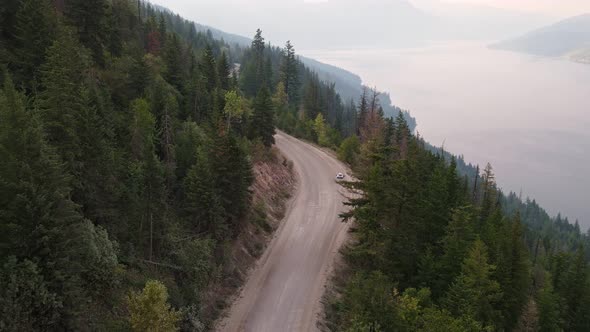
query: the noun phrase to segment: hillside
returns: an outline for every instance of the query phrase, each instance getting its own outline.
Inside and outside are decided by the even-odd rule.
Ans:
[[[334,83],[336,92],[341,96],[343,101],[347,102],[352,101],[357,104],[364,88],[368,88],[363,85],[361,77],[344,69],[302,56],[298,56],[299,60],[307,67],[317,73],[320,80]],[[250,38],[245,37],[225,32],[218,29],[197,23],[195,23],[196,30],[206,34],[210,34],[213,38],[220,39],[228,43],[231,48],[240,48],[249,46],[251,42]],[[402,112],[411,129],[414,130],[417,125],[416,119],[412,117],[409,111],[401,109],[395,106],[387,92],[381,92],[380,99],[385,115],[394,118],[400,112]],[[164,8],[156,6],[157,9],[168,10]]]
[[[320,220],[337,222],[337,209],[318,209],[327,200],[340,205],[341,194],[332,191],[342,185],[362,190],[349,203],[353,210],[340,216],[354,221],[355,238],[346,255],[351,274],[342,274],[347,292],[333,303],[335,331],[416,331],[451,326],[457,331],[506,330],[521,324],[538,324],[546,331],[589,331],[590,283],[587,263],[588,237],[564,217],[550,218],[537,204],[512,195],[505,196],[496,185],[491,164],[483,171],[430,146],[412,132],[402,112],[394,119],[386,115],[378,91],[363,89],[356,102],[343,99],[333,83],[300,60],[290,42],[281,47],[269,46],[261,30],[256,31],[249,45],[231,45],[176,14],[137,0],[6,0],[0,11],[0,331],[206,331],[242,282],[284,216],[294,211],[284,207],[294,185],[294,173],[306,166],[304,184],[313,202],[301,196],[295,213],[308,212]],[[275,127],[314,144],[295,143],[289,156],[298,156],[302,144],[317,152],[317,158],[292,163],[275,150]],[[331,176],[343,167],[318,147],[337,150],[339,158],[351,165],[359,183],[335,183]],[[331,241],[313,240],[319,231],[300,239],[332,254]],[[330,74],[355,82],[356,77],[331,67]],[[315,280],[320,267],[313,264],[315,272],[305,276]],[[274,284],[287,285],[289,276],[278,279]],[[295,214],[286,219],[312,222]],[[294,320],[290,310],[279,319]],[[308,308],[318,305],[304,300],[299,302]]]
[[[564,20],[552,25],[535,30],[517,38],[497,43],[490,46],[493,48],[520,52],[543,56],[559,57],[590,47],[590,14],[585,14]]]

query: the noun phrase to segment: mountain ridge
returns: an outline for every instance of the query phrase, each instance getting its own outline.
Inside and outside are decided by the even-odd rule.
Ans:
[[[537,29],[518,37],[493,44],[489,47],[499,49],[550,57],[560,57],[569,55],[590,47],[590,13],[586,13],[563,20],[548,26]]]
[[[298,55],[298,57],[303,64],[316,72],[322,81],[336,83],[335,88],[337,92],[341,95],[344,101],[352,101],[357,104],[364,88],[368,88],[362,82],[362,78],[357,74],[340,67],[329,64],[304,56]],[[193,21],[198,32],[210,33],[213,38],[222,40],[233,46],[244,47],[249,47],[253,39],[236,34],[229,33],[219,29]],[[407,110],[403,110],[393,104],[389,92],[384,91],[380,91],[380,99],[385,115],[394,118],[398,113],[402,112],[411,130],[415,130],[418,121]],[[174,12],[162,6],[156,5],[155,7],[173,14]]]

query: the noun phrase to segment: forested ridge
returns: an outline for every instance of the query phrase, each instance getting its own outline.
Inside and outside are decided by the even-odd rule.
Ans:
[[[289,41],[282,47],[271,46],[257,30],[250,47],[231,45],[195,28],[194,23],[144,2],[132,0],[6,0],[0,11],[0,331],[44,330],[145,331],[156,325],[162,330],[209,330],[216,313],[202,310],[205,306],[222,307],[203,295],[213,282],[229,278],[230,245],[249,222],[260,224],[265,232],[264,210],[252,203],[253,164],[271,155],[275,125],[289,133],[338,151],[340,158],[353,166],[364,195],[351,202],[357,240],[347,251],[350,279],[344,283],[342,297],[334,300],[330,318],[335,330],[428,330],[429,326],[452,326],[451,330],[512,329],[523,324],[536,324],[544,330],[588,330],[589,287],[586,254],[588,238],[564,218],[552,219],[533,201],[523,201],[514,194],[504,196],[496,187],[490,166],[483,173],[444,152],[433,152],[424,141],[413,135],[402,113],[395,120],[385,117],[376,91],[365,89],[357,102],[342,99],[333,84],[301,63]]]
[[[360,103],[368,113],[360,125],[360,135],[345,139],[340,149],[341,158],[351,163],[358,181],[345,184],[359,196],[350,200],[351,211],[342,215],[345,222],[354,222],[352,243],[343,251],[347,264],[335,277],[335,291],[328,295],[326,309],[327,325],[331,330],[344,331],[588,331],[590,327],[590,278],[588,266],[588,236],[581,234],[578,222],[573,225],[560,216],[552,218],[533,200],[523,200],[514,193],[504,195],[496,184],[492,167],[489,163],[482,171],[442,150],[431,147],[419,137],[412,134],[401,115],[394,120],[381,118],[379,110],[364,105],[375,105],[369,100]]]

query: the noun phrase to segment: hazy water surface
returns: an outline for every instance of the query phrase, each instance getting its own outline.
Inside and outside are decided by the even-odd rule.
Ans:
[[[444,142],[447,149],[456,154],[463,154],[466,160],[481,164],[492,162],[499,184],[506,191],[522,191],[524,196],[533,197],[551,213],[561,212],[569,216],[572,222],[577,218],[586,227],[590,225],[590,65],[577,64],[565,60],[542,58],[503,51],[491,50],[482,44],[459,42],[451,42],[418,49],[380,50],[301,51],[303,55],[347,69],[362,76],[366,84],[390,92],[396,105],[409,110],[417,119],[419,133],[433,144],[440,145]]]

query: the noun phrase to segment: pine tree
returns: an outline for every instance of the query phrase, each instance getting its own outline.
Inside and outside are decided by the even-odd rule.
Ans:
[[[563,278],[560,283],[558,292],[559,291],[564,299],[566,308],[565,307],[564,318],[565,322],[564,326],[565,330],[572,331],[587,331],[590,326],[590,316],[587,305],[590,303],[590,283],[588,267],[586,260],[585,252],[583,247],[579,247],[578,251],[573,256]]]
[[[101,66],[104,65],[104,47],[107,37],[105,33],[109,30],[107,26],[108,20],[107,14],[109,5],[106,0],[67,0],[65,15],[67,19],[77,31],[81,43],[90,50],[94,61]]]
[[[295,50],[293,46],[290,41],[287,41],[284,50],[282,51],[282,55],[280,71],[280,81],[283,83],[285,91],[288,97],[288,103],[296,107],[298,100],[299,81],[298,74],[298,64],[297,60],[295,56]]]
[[[491,279],[491,275],[495,267],[488,263],[487,249],[484,243],[480,240],[476,240],[473,245],[468,256],[464,261],[461,269],[461,273],[452,285],[443,301],[445,307],[452,313],[458,316],[463,315],[471,316],[486,326],[497,326],[499,314],[495,307],[501,296],[500,285],[495,281]]]
[[[271,83],[266,76],[265,42],[260,29],[257,30],[253,40],[246,60],[242,65],[240,76],[241,78],[241,86],[247,97],[248,96],[255,96],[263,86],[270,87]]]
[[[45,142],[37,111],[25,110],[25,98],[16,92],[9,79],[0,95],[0,173],[2,177],[0,184],[0,240],[2,257],[15,256],[19,259],[28,259],[37,264],[39,271],[46,283],[47,292],[56,294],[47,306],[59,305],[61,316],[57,319],[52,312],[51,317],[39,317],[38,319],[58,320],[54,329],[79,329],[84,323],[77,313],[84,310],[90,302],[88,295],[94,295],[95,291],[112,282],[117,261],[114,248],[106,234],[98,231],[90,221],[84,220],[77,206],[69,199],[71,190],[69,174],[63,170],[57,154]],[[20,303],[26,307],[16,309],[26,313],[34,303]]]
[[[205,52],[201,59],[199,67],[200,71],[204,77],[206,81],[206,86],[208,94],[212,94],[219,85],[219,81],[217,69],[215,59],[211,47],[208,45],[205,50]]]
[[[265,41],[263,37],[262,36],[262,31],[259,29],[257,29],[251,45],[255,57],[258,62],[262,63],[263,59],[263,55],[265,48]]]
[[[203,149],[199,149],[196,155],[195,164],[190,168],[184,182],[185,194],[185,209],[191,219],[197,233],[206,232],[210,232],[217,239],[223,239],[227,231],[227,226],[224,222],[224,212],[215,187],[215,180],[212,173],[209,157]]]
[[[463,261],[467,256],[475,238],[475,233],[473,227],[473,217],[471,211],[466,208],[460,208],[453,211],[452,218],[446,228],[446,233],[442,240],[443,255],[440,260],[440,286],[433,288],[434,295],[440,295],[442,291],[448,287],[453,280],[461,271],[461,265]]]
[[[367,119],[369,110],[368,111],[367,88],[363,86],[363,90],[360,99],[358,107],[358,113],[357,111],[358,116],[357,125],[357,135],[360,136],[361,131],[364,127]]]
[[[42,85],[44,90],[40,95],[39,105],[47,134],[48,142],[55,147],[65,162],[68,170],[71,174],[78,175],[80,170],[81,145],[79,135],[79,123],[86,107],[83,92],[85,85],[84,78],[89,67],[87,53],[78,43],[72,32],[65,29],[48,49],[47,61],[42,67]]]
[[[268,89],[262,88],[259,92],[254,102],[253,108],[253,112],[250,127],[250,138],[260,138],[265,146],[270,147],[274,142],[275,127],[274,122],[274,109],[272,100]]]
[[[483,222],[489,217],[493,210],[496,203],[497,192],[496,191],[495,175],[494,175],[492,167],[489,162],[486,166],[482,175],[483,182],[482,191],[483,196],[481,206],[481,212],[480,217]]]
[[[130,212],[137,223],[135,226],[137,231],[136,243],[141,251],[145,252],[147,257],[152,258],[154,254],[154,239],[158,240],[159,232],[162,226],[159,222],[166,207],[165,198],[167,193],[164,184],[164,171],[160,161],[156,155],[155,142],[157,135],[155,126],[156,120],[149,110],[149,104],[144,99],[134,100],[131,106],[133,118],[130,128],[131,137],[130,148],[132,160],[129,166],[129,180],[128,186],[130,205]]]
[[[523,241],[523,227],[520,219],[520,215],[517,213],[508,229],[507,235],[509,235],[506,242],[497,239],[500,243],[505,244],[505,248],[500,249],[501,253],[499,258],[497,275],[504,294],[504,298],[502,302],[503,311],[503,315],[506,321],[506,327],[510,329],[514,327],[523,309],[527,302],[530,289],[530,283],[529,262],[526,248]]]
[[[559,297],[554,293],[553,288],[550,282],[548,282],[538,295],[539,319],[539,332],[549,332],[560,331],[562,330],[561,326],[560,311],[559,305],[560,301]]]
[[[184,83],[184,64],[182,54],[181,44],[176,34],[173,34],[171,39],[166,43],[165,50],[164,58],[166,63],[166,70],[165,77],[167,81],[179,91],[183,91]]]
[[[249,157],[246,153],[245,149],[234,136],[219,130],[213,141],[213,148],[211,161],[216,192],[220,198],[220,202],[227,220],[233,225],[236,223],[246,210],[250,200],[250,195],[249,188],[253,181],[252,166]],[[235,227],[231,231],[238,231]]]
[[[226,91],[230,90],[231,83],[230,78],[231,80],[230,73],[230,67],[226,53],[223,50],[217,61],[217,75],[219,78],[219,85],[222,90]]]
[[[15,37],[17,46],[14,50],[13,62],[16,66],[15,71],[15,80],[26,87],[29,90],[33,90],[39,81],[39,68],[45,59],[46,49],[51,45],[56,28],[57,22],[54,11],[50,3],[46,0],[23,0],[16,15],[16,33]]]

